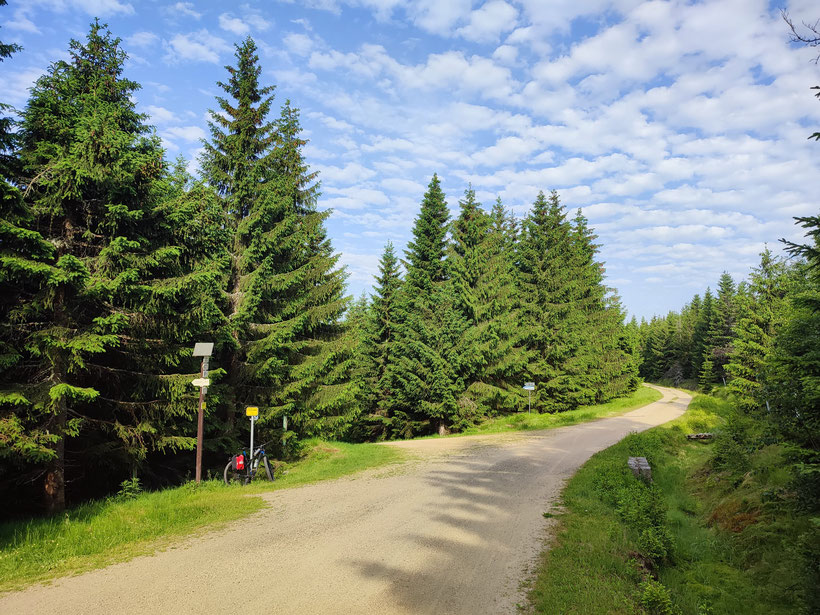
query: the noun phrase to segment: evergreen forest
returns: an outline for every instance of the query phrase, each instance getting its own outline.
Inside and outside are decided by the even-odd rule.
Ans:
[[[793,493],[769,494],[774,502],[782,499],[804,513],[815,514],[820,509],[820,345],[820,216],[797,217],[797,222],[806,232],[807,244],[784,242],[790,258],[775,256],[768,247],[760,255],[759,264],[751,270],[747,280],[737,282],[725,271],[717,282],[716,292],[707,287],[702,296],[698,293],[680,311],[639,323],[641,358],[640,375],[647,380],[711,392],[730,400],[735,412],[724,428],[725,449],[720,454],[722,461],[742,472],[754,455],[778,445],[786,451],[786,460],[793,479]]]
[[[216,469],[247,441],[246,405],[260,407],[256,438],[272,441],[277,458],[298,457],[301,440],[315,436],[358,442],[457,432],[488,417],[527,410],[526,381],[535,382],[532,411],[555,413],[620,396],[638,387],[640,361],[645,378],[699,379],[706,384],[729,378],[753,407],[766,397],[778,409],[796,394],[816,404],[817,382],[775,391],[772,384],[804,368],[813,342],[801,332],[818,324],[812,303],[818,290],[809,264],[790,266],[772,257],[751,282],[737,289],[730,279],[676,316],[627,325],[616,293],[605,285],[595,234],[581,213],[568,213],[555,191],[540,193],[523,219],[516,219],[500,200],[485,208],[466,185],[453,219],[438,175],[432,174],[403,254],[385,244],[372,294],[353,300],[347,294],[346,275],[325,229],[330,212],[321,208],[319,178],[306,161],[299,111],[290,101],[276,101],[273,85],[264,83],[255,42],[249,37],[235,46],[235,58],[219,80],[197,178],[187,173],[187,160],[168,160],[148,117],[137,110],[134,97],[140,86],[124,74],[126,55],[118,38],[96,20],[83,41],[72,40],[65,60],[56,60],[36,82],[24,109],[0,108],[0,497],[16,514],[57,513],[78,502],[112,493],[124,479],[138,478],[149,488],[177,484],[191,477],[195,449],[199,361],[191,355],[195,342],[213,342],[205,422],[205,468]],[[802,433],[803,423],[783,411],[783,428]],[[1,45],[0,61],[20,50],[14,45]],[[756,363],[759,346],[767,349],[765,369]],[[748,335],[746,348],[733,342]]]

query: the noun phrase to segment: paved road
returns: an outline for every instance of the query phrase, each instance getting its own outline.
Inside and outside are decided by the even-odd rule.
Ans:
[[[566,479],[595,452],[613,444],[631,431],[640,431],[678,417],[692,398],[681,390],[661,389],[664,399],[624,415],[550,431],[392,443],[415,453],[416,461],[347,478],[269,494],[270,506],[248,519],[174,549],[1,597],[1,614],[114,614],[149,613],[256,614],[491,614],[516,613],[515,604],[524,600],[520,584],[536,559],[549,529],[543,514],[557,498]],[[255,574],[243,577],[242,567],[250,565]]]

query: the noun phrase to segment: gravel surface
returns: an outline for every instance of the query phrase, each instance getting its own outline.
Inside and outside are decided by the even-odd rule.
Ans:
[[[341,479],[267,494],[268,508],[226,528],[153,555],[0,597],[0,614],[128,614],[133,613],[274,614],[514,614],[525,599],[521,583],[527,580],[547,537],[549,524],[543,515],[557,499],[564,483],[591,455],[627,435],[674,419],[684,411],[692,397],[681,391],[656,387],[665,395],[662,400],[620,416],[548,431],[390,443],[413,452],[414,461]]]

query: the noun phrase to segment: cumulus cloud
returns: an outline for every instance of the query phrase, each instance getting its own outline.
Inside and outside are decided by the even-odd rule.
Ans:
[[[155,46],[159,42],[159,37],[154,33],[146,31],[141,31],[129,36],[126,40],[127,45],[139,48],[147,48]]]
[[[196,11],[194,3],[190,2],[177,2],[174,4],[166,7],[165,11],[170,15],[176,17],[190,17],[198,21],[202,17],[202,13]]]
[[[175,34],[168,43],[169,50],[168,59],[175,60],[187,60],[220,63],[220,54],[229,52],[233,49],[225,40],[212,34],[206,28],[189,34]]]
[[[233,16],[229,13],[224,13],[219,16],[219,25],[221,29],[231,32],[239,36],[244,36],[250,31],[250,27],[245,22],[238,18]]]
[[[371,179],[376,175],[373,170],[365,167],[359,163],[351,162],[341,167],[330,165],[316,166],[319,172],[323,182],[333,183],[337,182],[339,183],[350,184]]]
[[[180,139],[189,142],[194,142],[206,138],[206,133],[200,126],[191,126],[179,126],[166,128],[163,132],[173,138]]]
[[[309,56],[315,46],[314,40],[310,37],[304,34],[298,33],[289,33],[284,37],[283,41],[285,49],[290,52],[300,56]]]
[[[179,121],[177,115],[173,112],[161,106],[148,105],[145,108],[150,117],[150,121],[162,124]]]
[[[13,31],[13,30],[37,34],[41,33],[35,24],[29,17],[28,11],[24,8],[21,8],[14,11],[12,18],[4,23],[3,26]]]
[[[490,0],[478,9],[471,12],[466,25],[458,29],[456,33],[466,39],[477,42],[490,42],[498,40],[501,34],[513,30],[516,26],[518,10],[503,0]]]
[[[692,294],[692,279],[716,278],[730,260],[740,273],[754,262],[764,242],[784,236],[799,239],[790,216],[817,212],[810,181],[820,170],[816,144],[806,138],[820,123],[820,106],[808,88],[818,80],[810,49],[789,48],[777,11],[761,0],[707,2],[623,0],[309,0],[292,3],[283,29],[262,44],[263,82],[278,84],[277,97],[293,97],[311,141],[303,151],[322,180],[322,204],[336,209],[327,222],[337,249],[362,257],[348,261],[354,281],[366,278],[364,262],[376,262],[382,238],[393,237],[401,250],[432,172],[442,175],[451,208],[470,182],[487,205],[498,195],[518,216],[525,215],[538,191],[556,188],[567,208],[582,207],[599,237],[610,281],[622,281],[627,308],[648,313],[669,302],[678,307],[674,293]],[[219,11],[205,10],[202,3],[172,1],[166,13],[173,23],[199,18],[198,31],[174,29],[162,42],[173,65],[194,61],[221,65],[232,48],[228,40],[269,29],[275,12],[264,3],[234,3]],[[92,4],[125,15],[134,0],[30,0],[5,24],[29,49],[25,36],[44,26],[38,9],[85,12]],[[192,148],[202,132],[173,101],[177,89],[164,84],[161,97],[145,108],[171,148]],[[41,71],[13,64],[0,77],[0,86],[14,105],[25,103],[25,90]],[[137,27],[126,43],[137,51],[159,45],[155,35]],[[647,298],[646,278],[655,278],[667,299]],[[339,24],[354,23],[361,35],[340,37]],[[303,11],[305,7],[335,13],[339,18]],[[39,56],[32,64],[47,65]]]
[[[134,13],[134,8],[130,3],[119,0],[67,0],[67,4],[74,8],[82,10],[87,14],[93,16],[100,16],[102,17],[119,14],[124,14],[129,15]]]
[[[240,8],[242,17],[238,17],[229,12],[223,13],[219,15],[218,22],[221,29],[231,32],[239,36],[245,36],[253,29],[259,31],[266,31],[270,26],[270,22],[256,9],[247,4],[243,4]]]

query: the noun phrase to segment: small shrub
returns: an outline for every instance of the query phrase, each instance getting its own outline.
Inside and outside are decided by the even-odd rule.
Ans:
[[[669,590],[659,582],[650,579],[640,584],[641,594],[640,601],[642,606],[647,610],[650,615],[678,615],[682,612],[672,602]]]
[[[716,468],[729,471],[735,474],[743,474],[750,469],[749,453],[752,446],[752,438],[749,433],[747,420],[736,414],[728,419],[723,428],[719,431],[715,440],[713,464]]]
[[[667,559],[670,554],[673,542],[671,534],[667,528],[663,527],[648,527],[642,531],[639,537],[638,544],[641,550],[642,554],[656,562]]]
[[[125,480],[120,483],[120,489],[117,494],[116,498],[124,500],[136,499],[143,491],[139,477],[132,477],[134,478]]]

